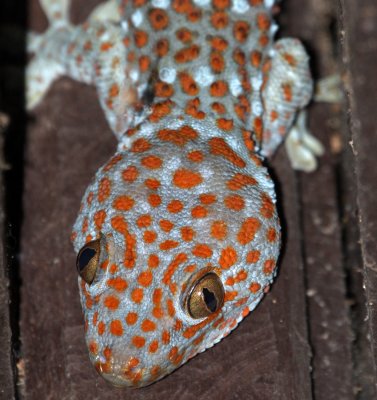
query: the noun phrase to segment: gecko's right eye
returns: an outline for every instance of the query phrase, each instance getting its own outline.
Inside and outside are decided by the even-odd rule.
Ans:
[[[99,262],[100,254],[100,239],[99,239],[89,242],[82,247],[78,254],[76,262],[76,267],[78,272],[80,276],[86,283],[90,285],[93,281],[95,277],[97,270]]]

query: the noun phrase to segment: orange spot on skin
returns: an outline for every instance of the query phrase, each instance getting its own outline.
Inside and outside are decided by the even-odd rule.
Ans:
[[[261,289],[261,285],[259,283],[253,282],[252,282],[249,287],[250,292],[255,293],[256,293]]]
[[[236,263],[238,258],[236,250],[232,247],[227,247],[221,251],[221,254],[219,260],[219,265],[224,269],[228,269]]]
[[[210,149],[212,154],[223,157],[236,166],[242,168],[246,167],[246,162],[240,157],[237,154],[226,142],[223,138],[216,137],[209,140]]]
[[[182,211],[183,207],[183,203],[179,200],[173,200],[168,204],[167,208],[170,213],[177,213],[181,211]]]
[[[117,309],[119,306],[120,301],[119,300],[117,297],[113,296],[107,296],[104,300],[104,306],[113,311]]]
[[[149,271],[145,271],[140,273],[137,279],[138,283],[142,286],[147,287],[152,283],[153,277],[152,273]]]
[[[131,197],[127,196],[118,196],[113,202],[113,206],[116,210],[123,211],[129,211],[133,206],[135,202],[134,201]]]
[[[149,350],[147,350],[151,353],[155,353],[158,350],[159,344],[157,340],[153,340],[155,341],[152,341],[149,347]]]
[[[265,31],[269,29],[271,24],[270,18],[267,14],[263,13],[257,15],[257,23],[258,27],[261,31]]]
[[[192,38],[192,36],[191,31],[185,28],[181,28],[183,29],[179,29],[175,34],[178,40],[182,41],[184,43],[190,42]]]
[[[228,84],[224,81],[217,81],[213,83],[212,83],[210,87],[210,95],[214,97],[222,97],[226,95],[228,91]]]
[[[200,47],[195,44],[188,47],[182,49],[176,52],[174,56],[175,61],[180,64],[190,62],[194,60],[199,56],[200,52]]]
[[[252,51],[250,57],[250,62],[253,67],[257,68],[260,66],[262,59],[262,55],[260,51],[254,50],[256,51]]]
[[[161,197],[157,194],[152,194],[148,196],[148,200],[149,204],[153,207],[158,207],[161,203]]]
[[[117,278],[111,278],[107,280],[107,285],[112,288],[119,292],[123,292],[127,289],[128,285],[126,281],[120,277],[115,277]]]
[[[182,189],[190,189],[202,183],[203,179],[200,173],[192,171],[185,169],[179,169],[174,173],[173,180],[174,185]]]
[[[159,131],[158,134],[159,139],[165,141],[173,143],[178,146],[184,146],[190,141],[195,140],[198,136],[198,132],[186,125],[177,130],[165,129]]]
[[[192,241],[195,236],[195,232],[191,227],[185,226],[187,227],[182,227],[180,231],[181,231],[181,235],[183,240],[187,242]]]
[[[162,343],[166,345],[169,344],[170,340],[170,333],[168,331],[164,330],[162,334],[161,341],[162,339]]]
[[[218,30],[226,28],[228,24],[228,16],[226,12],[218,11],[220,12],[214,12],[211,17],[211,23],[214,28]]]
[[[112,320],[110,324],[110,331],[112,335],[117,336],[122,336],[123,334],[123,328],[122,324],[120,320]]]
[[[104,177],[105,178],[102,178],[99,184],[98,195],[98,201],[101,203],[105,201],[109,196],[111,192],[111,182],[108,178]]]
[[[157,238],[157,236],[156,232],[148,230],[143,233],[143,239],[145,243],[149,243],[149,244],[154,242]]]
[[[212,52],[210,56],[210,65],[212,69],[215,73],[220,73],[224,70],[225,66],[225,62],[223,56],[220,52]]]
[[[174,90],[173,86],[165,82],[159,81],[155,83],[155,95],[156,97],[169,98],[174,94]]]
[[[228,43],[224,38],[215,36],[217,37],[215,37],[211,38],[211,47],[215,50],[221,51],[222,52],[227,49],[228,45]]]
[[[161,302],[162,296],[162,289],[158,288],[156,289],[155,289],[153,293],[152,300],[155,305],[157,305]]]
[[[211,248],[207,245],[203,244],[197,244],[192,251],[193,255],[200,258],[207,258],[211,257],[213,253]]]
[[[101,230],[103,224],[106,218],[106,212],[103,210],[98,210],[94,215],[94,222],[98,230]]]
[[[237,195],[230,195],[232,196],[227,196],[224,200],[224,202],[227,208],[228,208],[235,211],[239,211],[243,209],[245,205],[245,201],[244,200],[241,196]]]
[[[98,352],[98,346],[96,342],[90,342],[88,347],[89,351],[93,354],[97,354]]]
[[[263,193],[262,196],[262,205],[260,211],[261,213],[264,217],[269,219],[270,217],[271,219],[274,214],[274,205],[270,197],[265,193]]]
[[[133,143],[130,150],[131,150],[131,152],[139,153],[144,152],[150,149],[151,147],[151,145],[148,140],[144,139],[145,138],[140,138],[133,142]]]
[[[197,219],[204,218],[206,217],[208,213],[206,208],[200,205],[195,207],[191,210],[191,213],[192,217]]]
[[[259,229],[261,224],[260,225],[260,221],[255,218],[250,217],[245,220],[242,225],[237,235],[237,239],[238,241],[241,245],[245,245],[251,242],[254,238],[256,233]]]
[[[179,243],[173,240],[167,240],[163,242],[159,245],[160,249],[166,251],[166,250],[170,250],[177,247],[179,244]]]
[[[265,261],[263,270],[264,274],[269,275],[274,271],[276,264],[274,260],[270,259]]]
[[[201,151],[197,150],[190,152],[187,156],[190,161],[195,162],[202,162],[204,158],[203,153]]]
[[[141,288],[136,288],[132,291],[131,296],[132,301],[138,304],[142,302],[143,298],[143,289]]]
[[[237,297],[238,293],[237,291],[226,291],[224,297],[224,302],[231,301],[232,301]]]
[[[253,177],[239,173],[236,173],[227,183],[227,185],[230,190],[239,190],[248,185],[255,185],[258,183],[257,182]]]
[[[165,285],[169,285],[171,281],[171,278],[179,266],[183,263],[187,261],[187,255],[184,253],[179,253],[168,266],[164,274],[162,281]]]
[[[260,257],[260,251],[256,250],[248,252],[246,257],[246,261],[248,264],[252,264],[258,262]]]
[[[275,229],[273,228],[269,228],[267,232],[267,235],[266,236],[268,241],[271,242],[275,242],[277,238],[277,233]]]
[[[292,100],[293,95],[292,91],[292,87],[290,83],[283,83],[282,86],[283,93],[284,99],[287,102],[291,102]]]
[[[145,168],[152,169],[159,169],[162,165],[163,162],[162,161],[159,157],[152,155],[150,155],[143,158],[142,157],[141,163]]]
[[[159,265],[159,257],[155,254],[151,254],[148,259],[148,266],[151,268],[157,268]]]
[[[139,173],[138,172],[137,168],[134,166],[128,166],[122,173],[122,179],[128,183],[134,182],[137,178]]]
[[[138,314],[134,312],[129,312],[126,317],[125,319],[127,324],[131,326],[132,325],[133,325],[137,322],[138,316]]]
[[[218,128],[226,131],[230,131],[233,129],[234,123],[232,119],[228,119],[222,118],[216,120]]]
[[[132,344],[137,348],[142,348],[145,344],[145,338],[140,336],[134,336],[132,339]]]
[[[135,264],[136,254],[136,241],[134,236],[130,234],[128,230],[128,226],[123,217],[117,216],[112,218],[111,222],[112,228],[124,235],[125,244],[124,265],[127,268],[133,268]]]
[[[152,219],[150,215],[148,214],[143,214],[145,215],[141,215],[137,220],[136,223],[139,228],[145,228],[150,226]]]
[[[167,220],[161,220],[159,223],[160,228],[165,232],[169,232],[173,229],[174,225],[171,221]]]
[[[150,64],[150,60],[148,56],[144,55],[139,58],[139,67],[141,72],[147,72],[149,68]]]
[[[150,179],[146,179],[145,182],[144,182],[147,187],[152,190],[157,190],[160,186],[161,184],[159,183],[161,182],[156,179],[148,178]]]
[[[183,92],[190,96],[196,96],[199,92],[199,88],[197,84],[191,75],[183,72],[179,74],[179,76],[180,84]]]
[[[227,226],[225,222],[220,220],[218,221],[214,221],[211,226],[211,236],[219,240],[222,240],[226,238],[227,234]]]
[[[166,39],[161,39],[157,41],[155,48],[155,52],[158,57],[163,57],[168,53],[169,49],[169,41]]]
[[[242,43],[245,42],[248,37],[250,29],[250,28],[249,24],[245,21],[238,21],[234,24],[233,31],[233,35],[236,39],[238,41]]]
[[[113,47],[113,43],[112,43],[108,41],[107,42],[103,42],[100,47],[100,51],[103,52],[105,52],[109,50]]]
[[[141,48],[147,45],[148,41],[148,33],[144,31],[140,30],[135,30],[134,37],[134,39],[136,47]]]
[[[154,30],[162,30],[168,27],[169,23],[169,19],[168,15],[165,11],[161,9],[155,8],[150,11],[149,15],[149,19],[150,23]]]
[[[174,317],[175,315],[175,310],[173,302],[170,298],[169,300],[168,298],[167,303],[168,314],[170,317]],[[178,321],[177,319],[176,323]]]
[[[105,325],[101,320],[98,324],[98,326],[97,330],[99,335],[102,336],[104,334],[106,326]]]
[[[119,86],[115,83],[110,87],[108,95],[110,98],[114,98],[118,96],[119,94]]]
[[[141,327],[141,329],[145,332],[150,332],[155,330],[156,328],[156,324],[152,321],[148,319],[146,319],[142,322]]]
[[[217,199],[216,195],[209,193],[205,194],[201,194],[199,197],[200,202],[205,205],[209,205],[215,203]]]
[[[212,2],[213,6],[219,9],[223,10],[229,8],[230,4],[230,0],[212,0]]]

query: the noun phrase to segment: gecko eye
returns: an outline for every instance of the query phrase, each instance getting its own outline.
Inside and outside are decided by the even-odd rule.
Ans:
[[[216,312],[222,307],[224,298],[224,289],[220,279],[215,273],[209,273],[205,275],[194,284],[187,301],[187,311],[191,317],[197,319],[206,317]]]
[[[94,280],[99,262],[100,252],[100,239],[99,239],[89,242],[83,246],[79,252],[77,257],[76,264],[77,270],[80,276],[84,281],[90,285]]]

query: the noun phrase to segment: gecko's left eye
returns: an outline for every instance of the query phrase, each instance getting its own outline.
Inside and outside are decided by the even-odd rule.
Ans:
[[[197,319],[206,317],[216,312],[222,307],[224,299],[224,289],[220,278],[214,273],[210,272],[205,275],[194,284],[188,296],[186,304],[187,311],[191,317]]]
[[[99,262],[100,254],[100,239],[99,239],[89,242],[83,246],[79,252],[77,257],[76,264],[77,270],[80,276],[84,281],[90,285],[93,281],[96,275],[97,270]]]

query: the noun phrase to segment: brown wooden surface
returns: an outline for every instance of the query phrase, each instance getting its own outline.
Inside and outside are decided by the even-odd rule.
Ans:
[[[76,215],[83,192],[97,169],[114,152],[115,142],[102,114],[93,88],[64,79],[55,84],[29,124],[25,164],[24,217],[22,228],[21,278],[21,321],[22,359],[25,363],[25,386],[20,387],[19,396],[28,399],[152,399],[169,398],[192,399],[375,399],[375,367],[377,319],[376,306],[377,294],[375,186],[377,139],[373,106],[377,85],[371,53],[376,47],[377,13],[373,0],[342,0],[340,9],[335,8],[337,3],[326,0],[284,0],[280,19],[283,34],[302,38],[313,56],[313,70],[316,78],[335,73],[340,58],[335,23],[338,14],[345,35],[343,58],[346,62],[346,82],[351,93],[353,154],[348,145],[348,131],[341,106],[315,104],[310,109],[310,127],[325,145],[327,150],[316,172],[308,175],[292,172],[282,148],[270,165],[276,182],[284,233],[284,243],[279,276],[271,291],[258,308],[227,338],[161,381],[147,388],[138,390],[110,388],[95,372],[89,362],[84,342],[83,326],[74,265],[75,257],[69,239],[70,229]],[[98,0],[73,0],[72,19],[76,22],[83,20]],[[41,31],[46,25],[46,21],[36,0],[30,0],[31,26]],[[362,264],[365,269],[367,290],[365,299],[360,271]],[[357,243],[360,222],[362,259]],[[358,204],[360,220],[354,214]]]
[[[360,243],[366,295],[366,311],[365,315],[366,325],[364,331],[368,336],[370,347],[365,350],[365,346],[359,350],[369,353],[371,359],[366,362],[361,358],[360,365],[366,363],[367,375],[361,377],[369,385],[371,395],[377,396],[376,384],[377,362],[377,210],[376,206],[377,194],[377,170],[376,166],[377,136],[376,103],[377,83],[375,66],[377,50],[377,2],[362,0],[356,3],[349,0],[341,0],[341,9],[344,19],[343,23],[344,35],[343,57],[347,74],[346,79],[348,94],[350,114],[351,142],[352,150],[355,157],[356,185],[356,198],[359,211],[358,218],[360,229]]]

